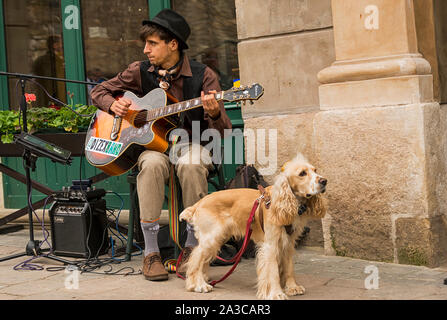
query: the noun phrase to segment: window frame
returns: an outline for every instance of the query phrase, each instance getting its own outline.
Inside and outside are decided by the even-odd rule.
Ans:
[[[170,9],[171,7],[171,1],[169,0],[148,0],[149,14],[149,18],[151,19],[155,17],[161,10],[166,9]]]
[[[84,52],[82,28],[82,9],[80,0],[61,0],[61,11],[64,49],[65,69],[66,79],[75,80],[85,81],[86,77]],[[73,99],[73,103],[78,103],[87,104],[86,87],[81,84],[67,83],[66,86],[67,90],[74,94]],[[170,0],[148,0],[148,4],[149,18],[151,19],[162,10],[166,8],[170,8]],[[77,7],[78,21],[78,28],[70,29],[66,29],[66,19],[74,12],[66,12],[67,6],[73,6]],[[67,92],[67,101],[70,101],[70,99]]]
[[[61,0],[60,6],[61,10],[63,43],[64,47],[65,71],[65,75],[66,79],[73,80],[86,81],[84,54],[82,28],[82,17],[80,0]],[[68,92],[73,93],[73,104],[87,104],[86,86],[82,84],[68,83],[66,83],[67,97],[67,101],[71,102]],[[73,28],[67,29],[67,22],[76,14],[77,24]],[[69,6],[73,6],[78,9],[76,11],[70,10]]]
[[[3,0],[0,0],[0,58],[0,70],[7,72],[7,59],[5,31],[3,3]],[[8,80],[6,76],[0,76],[0,110],[9,110],[9,99],[8,84]]]

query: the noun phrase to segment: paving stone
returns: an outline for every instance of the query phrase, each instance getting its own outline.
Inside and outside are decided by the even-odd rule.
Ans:
[[[333,286],[334,287],[328,286],[317,286],[319,287],[309,288],[304,295],[300,296],[294,297],[294,299],[299,300],[356,300],[363,299],[364,294],[366,289],[348,288],[344,288]]]
[[[398,300],[412,300],[430,296],[433,295],[437,295],[444,296],[444,299],[447,299],[447,291],[443,293],[439,291],[439,288],[427,286],[404,285],[389,284],[385,285],[383,284],[379,284],[379,289],[375,290],[366,290],[365,298],[377,299]]]
[[[19,297],[13,295],[5,294],[1,294],[0,292],[0,300],[15,300]]]
[[[336,286],[334,287],[348,288],[365,289],[365,285],[364,281],[360,280],[352,279],[332,279],[334,280],[328,282],[326,285],[331,287]]]
[[[187,292],[185,288],[185,282],[174,274],[170,274],[168,281],[158,282],[146,281],[142,275],[118,275],[104,274],[108,271],[117,272],[124,267],[123,273],[132,269],[137,273],[142,267],[143,256],[134,256],[131,261],[104,267],[93,271],[79,274],[79,288],[70,290],[65,287],[65,280],[71,275],[63,270],[52,272],[45,269],[51,266],[62,266],[57,262],[44,258],[36,259],[32,262],[44,267],[43,271],[16,271],[12,268],[30,257],[22,257],[6,261],[0,263],[0,300],[135,300],[241,300],[256,299],[256,267],[254,259],[242,259],[235,271],[227,280],[216,285],[213,291],[206,294]],[[306,295],[290,297],[290,300],[340,300],[344,299],[353,300],[364,299],[368,300],[419,299],[447,299],[447,286],[443,285],[443,279],[447,277],[447,267],[432,269],[424,267],[410,266],[333,256],[325,256],[321,248],[311,248],[305,247],[299,249],[294,259],[294,264],[297,282],[306,288]],[[21,252],[22,246],[28,239],[28,233],[23,230],[10,234],[0,235],[0,256],[14,252]],[[367,265],[375,265],[379,272],[379,290],[366,290],[364,286],[365,278],[369,275],[364,272]],[[210,280],[219,279],[229,270],[231,266],[209,267]]]

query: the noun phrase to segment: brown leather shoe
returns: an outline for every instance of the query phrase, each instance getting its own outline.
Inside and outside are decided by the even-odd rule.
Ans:
[[[185,277],[186,275],[187,268],[186,267],[186,263],[189,259],[190,256],[193,249],[194,248],[189,247],[185,247],[183,250],[183,254],[182,259],[180,263],[177,267],[177,271],[181,276]]]
[[[147,280],[154,281],[159,281],[168,280],[168,273],[163,266],[161,258],[160,253],[156,252],[148,254],[144,259],[143,266],[143,274]]]

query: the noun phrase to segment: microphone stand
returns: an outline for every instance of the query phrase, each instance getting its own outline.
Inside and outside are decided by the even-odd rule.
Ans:
[[[32,256],[36,257],[40,256],[60,262],[66,265],[74,264],[72,261],[66,260],[53,255],[51,251],[47,254],[42,254],[43,251],[47,251],[51,249],[40,249],[41,241],[34,238],[33,217],[33,209],[30,201],[32,189],[31,176],[30,170],[36,171],[36,160],[39,157],[32,153],[30,149],[24,147],[23,158],[26,177],[26,188],[28,208],[29,239],[24,252],[0,258],[0,262],[5,261],[23,256]],[[0,75],[2,75],[19,78],[21,89],[20,109],[22,113],[23,128],[23,132],[28,133],[27,124],[27,105],[25,93],[26,79],[35,78],[85,84],[98,84],[93,82],[89,82],[63,79],[15,73],[0,72]]]
[[[96,82],[92,82],[77,80],[71,80],[62,78],[58,78],[45,76],[40,76],[28,74],[17,73],[13,73],[0,71],[0,75],[8,76],[17,78],[22,79],[37,79],[50,80],[66,82],[74,83],[91,85],[95,85],[100,84]]]

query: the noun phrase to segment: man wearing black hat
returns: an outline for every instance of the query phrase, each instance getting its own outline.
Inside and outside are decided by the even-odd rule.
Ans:
[[[197,108],[181,113],[179,120],[180,126],[191,134],[193,123],[200,124],[200,133],[209,128],[217,129],[223,138],[224,129],[231,129],[231,124],[222,102],[217,102],[213,94],[221,90],[216,74],[208,67],[200,63],[188,59],[184,51],[188,46],[186,42],[190,33],[189,25],[182,16],[171,10],[165,9],[152,19],[143,21],[139,38],[145,43],[144,52],[149,60],[134,62],[115,77],[96,86],[91,93],[93,103],[104,111],[122,117],[126,115],[131,102],[123,98],[116,100],[117,96],[122,95],[124,91],[131,91],[139,96],[143,96],[153,89],[160,87],[167,91],[168,96],[172,96],[181,101],[201,97],[203,108]],[[155,151],[147,150],[142,152],[138,160],[139,173],[137,177],[137,184],[142,228],[145,242],[145,255],[143,267],[143,273],[147,280],[168,280],[168,274],[161,262],[157,239],[159,227],[158,223],[164,199],[165,185],[169,178],[170,161],[168,155]],[[207,175],[212,166],[210,153],[201,146],[189,144],[187,154],[179,158],[174,167],[182,189],[183,204],[185,208],[192,205],[208,193]],[[188,234],[185,245],[183,263],[176,268],[180,274],[185,274],[185,264],[193,248],[197,243],[192,227],[187,225]]]

